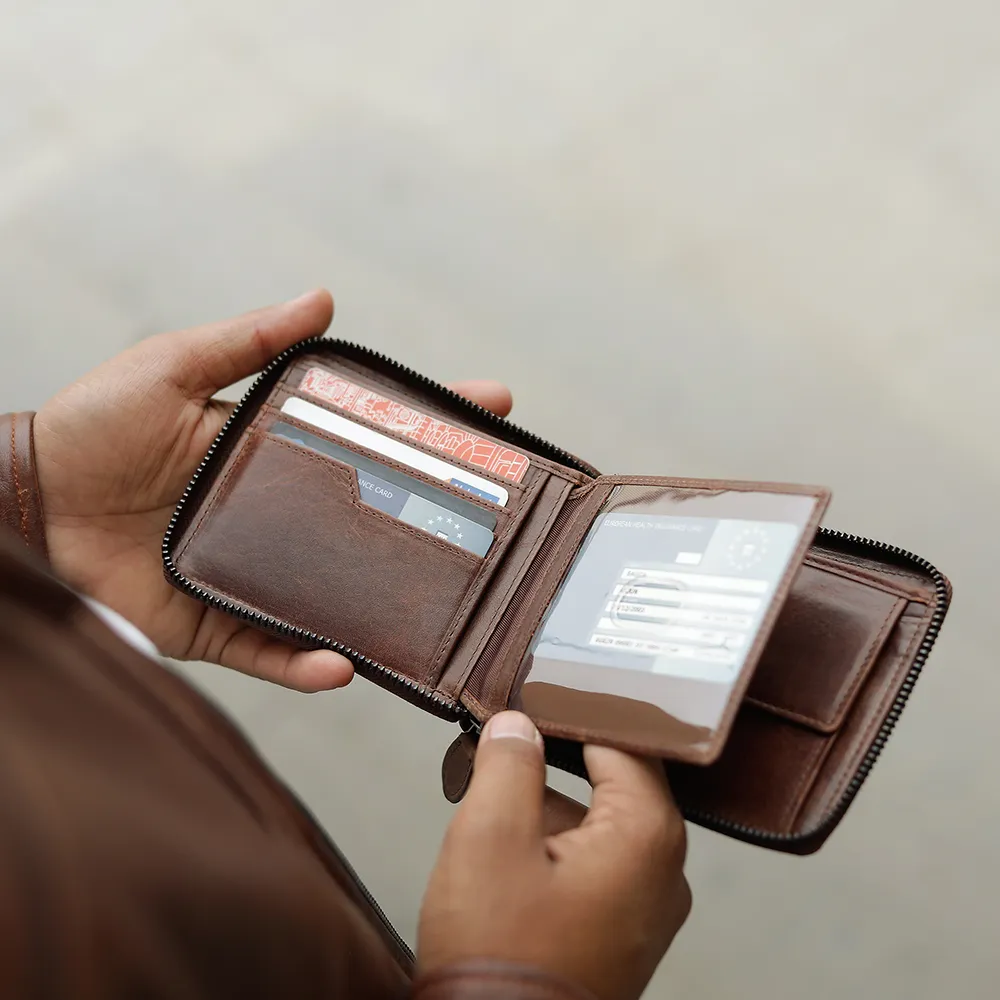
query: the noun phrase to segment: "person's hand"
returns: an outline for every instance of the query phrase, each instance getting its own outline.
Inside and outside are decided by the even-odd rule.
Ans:
[[[489,721],[479,742],[471,786],[450,826],[424,900],[419,927],[418,973],[422,975],[476,959],[498,960],[532,967],[582,987],[601,1000],[636,1000],[690,911],[691,895],[683,871],[686,848],[684,824],[668,789],[662,766],[604,747],[586,746],[585,759],[594,790],[590,809],[575,829],[560,821],[554,833],[546,808],[543,747],[533,723],[521,713],[504,712]]]
[[[101,366],[55,396],[36,415],[34,425],[37,470],[46,519],[47,540],[54,571],[76,589],[116,610],[145,632],[163,654],[174,658],[209,660],[304,692],[343,687],[354,674],[349,660],[329,650],[299,651],[180,593],[165,581],[159,548],[171,514],[198,465],[230,413],[233,405],[212,399],[217,392],[265,367],[275,356],[301,339],[322,334],[332,319],[333,303],[328,291],[316,291],[291,302],[204,327],[152,337]],[[510,392],[494,382],[461,383],[452,388],[503,415],[510,411]]]

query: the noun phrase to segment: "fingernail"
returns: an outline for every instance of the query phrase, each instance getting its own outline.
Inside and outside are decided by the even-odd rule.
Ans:
[[[316,290],[311,290],[287,301],[283,304],[287,308],[297,306],[314,297],[316,294]]]
[[[536,727],[529,717],[519,712],[503,712],[492,717],[487,724],[482,735],[487,739],[514,738],[537,744],[543,746],[542,738]]]

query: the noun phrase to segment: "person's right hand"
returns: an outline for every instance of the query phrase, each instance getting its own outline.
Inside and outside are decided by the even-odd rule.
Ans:
[[[667,786],[662,766],[604,747],[586,746],[585,760],[594,789],[591,807],[578,827],[546,835],[545,769],[541,739],[528,717],[507,711],[492,718],[481,736],[471,786],[450,826],[423,904],[419,929],[418,974],[423,975],[480,958],[529,966],[582,987],[601,1000],[634,1000],[639,997],[690,911],[691,893],[683,873],[686,850],[685,826]]]

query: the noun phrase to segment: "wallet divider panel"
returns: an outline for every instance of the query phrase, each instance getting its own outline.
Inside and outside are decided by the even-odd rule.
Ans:
[[[439,690],[454,701],[465,691],[467,684],[472,683],[472,697],[480,700],[496,659],[490,655],[504,631],[503,624],[509,624],[509,609],[521,583],[533,565],[571,491],[572,485],[556,477],[548,477],[540,488],[538,498],[520,524],[517,537],[502,565],[497,568],[490,594],[474,608],[465,629],[456,643],[440,677]]]
[[[480,722],[510,706],[513,690],[528,648],[549,604],[571,564],[595,516],[604,504],[614,487],[601,479],[572,491],[565,500],[520,579],[470,675],[462,699]]]
[[[440,689],[440,683],[456,646],[474,615],[487,587],[517,549],[517,543],[524,525],[543,492],[545,485],[554,479],[540,470],[532,479],[530,485],[517,509],[516,514],[508,516],[505,526],[497,531],[492,545],[475,580],[469,590],[435,656],[429,680]],[[443,691],[452,701],[455,696],[451,692]]]

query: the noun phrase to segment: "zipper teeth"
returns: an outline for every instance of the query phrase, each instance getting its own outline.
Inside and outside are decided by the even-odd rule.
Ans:
[[[949,603],[949,587],[943,574],[926,559],[897,546],[841,531],[820,527],[818,536],[859,548],[875,549],[901,561],[907,562],[928,573],[932,578],[936,593],[935,609],[925,635],[886,718],[839,801],[816,828],[804,834],[781,834],[718,818],[709,813],[694,810],[684,813],[688,820],[704,827],[763,846],[787,845],[813,838],[830,829],[838,823],[858,793],[881,754],[902,713],[939,634]],[[556,751],[549,762],[584,778],[588,777],[580,762]],[[465,731],[479,733],[480,727],[474,724]]]
[[[377,676],[423,700],[434,713],[461,724],[466,731],[476,733],[481,728],[469,712],[452,701],[335,640],[297,627],[215,596],[188,580],[176,567],[170,551],[176,527],[191,496],[232,425],[271,376],[291,359],[317,346],[332,345],[364,358],[373,359],[464,408],[540,453],[593,477],[600,472],[576,457],[383,354],[350,342],[332,340],[319,336],[301,342],[281,353],[263,370],[231,414],[186,487],[165,532],[162,548],[164,566],[178,587],[203,602],[276,633],[293,636],[336,651],[348,657],[363,673]],[[817,535],[852,546],[873,549],[915,566],[932,576],[936,593],[936,606],[926,633],[888,715],[837,805],[810,837],[834,825],[846,811],[878,759],[901,714],[938,636],[948,607],[949,591],[946,579],[929,561],[901,547],[821,526]],[[796,835],[778,834],[693,811],[686,817],[698,824],[763,845],[788,844],[804,838]],[[579,766],[566,761],[566,770],[584,777]],[[552,762],[561,767],[556,756]]]
[[[383,354],[347,341],[330,341],[320,337],[292,348],[291,352],[297,352],[306,347],[322,342],[335,344],[342,349],[362,355],[365,359],[374,359],[422,386],[469,410],[485,421],[504,431],[507,439],[515,438],[530,449],[591,476],[601,475],[597,469],[570,453],[560,448],[465,397]]]

